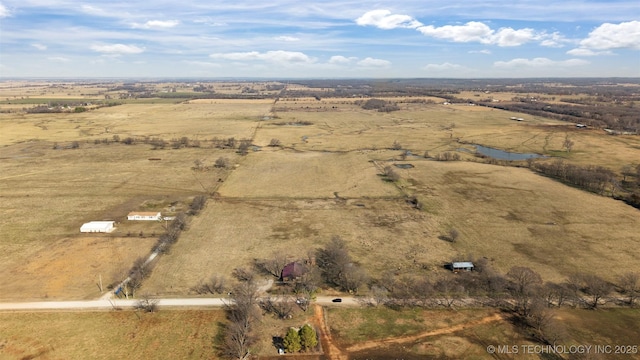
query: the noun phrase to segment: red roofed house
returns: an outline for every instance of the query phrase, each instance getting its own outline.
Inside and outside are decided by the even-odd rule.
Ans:
[[[305,274],[307,270],[305,265],[298,262],[291,262],[284,267],[281,273],[281,281],[291,281],[295,280]]]

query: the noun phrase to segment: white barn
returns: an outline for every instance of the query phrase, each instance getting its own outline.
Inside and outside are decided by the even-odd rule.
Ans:
[[[157,221],[162,220],[162,217],[161,212],[130,212],[127,217],[128,220],[135,221]]]
[[[95,232],[104,233],[110,233],[115,229],[114,225],[115,221],[92,221],[82,225],[79,232],[86,233],[97,233]]]

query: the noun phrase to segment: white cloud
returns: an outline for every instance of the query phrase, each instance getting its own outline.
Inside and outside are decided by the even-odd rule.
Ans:
[[[364,14],[356,19],[356,23],[361,26],[373,26],[387,30],[397,28],[417,28],[423,25],[420,22],[407,15],[392,14],[389,10],[372,10]]]
[[[11,12],[1,3],[0,4],[0,18],[3,18],[11,16]]]
[[[302,52],[297,52],[278,50],[276,51],[269,51],[262,53],[254,51],[250,52],[219,53],[210,54],[210,58],[217,58],[238,61],[257,61],[255,60],[282,63],[311,63],[316,61]]]
[[[364,59],[357,62],[358,65],[364,67],[375,67],[380,68],[389,67],[391,64],[391,62],[386,60],[368,57]]]
[[[274,38],[276,39],[276,40],[288,42],[295,42],[300,40],[299,38],[290,36],[279,36]]]
[[[472,54],[475,53],[489,55],[492,53],[491,51],[487,49],[482,49],[484,50],[472,50],[467,52]]]
[[[462,25],[447,25],[439,27],[431,25],[425,25],[408,15],[393,14],[388,10],[374,10],[365,13],[360,17],[355,20],[357,24],[363,26],[373,26],[387,30],[398,28],[404,28],[415,29],[426,36],[457,42],[479,42],[485,44],[497,45],[503,47],[519,46],[528,42],[540,39],[542,35],[529,28],[519,29],[515,29],[507,27],[494,30],[484,23],[476,21],[472,21]]]
[[[419,27],[417,30],[421,32],[424,35],[442,39],[451,40],[455,42],[484,42],[483,40],[488,38],[493,32],[486,24],[479,22],[469,22],[464,25],[447,25],[440,27],[435,27],[431,25]]]
[[[47,46],[42,44],[36,43],[32,44],[31,45],[31,46],[37,49],[42,51],[47,50]]]
[[[497,45],[503,47],[518,46],[539,38],[533,29],[526,28],[517,30],[512,28],[501,28],[496,31],[492,29],[487,25],[481,22],[472,21],[462,25],[447,25],[440,27],[435,27],[431,25],[417,28],[423,35],[441,39],[450,40],[456,42],[479,42],[485,44]]]
[[[570,40],[566,39],[564,36],[557,32],[555,32],[551,34],[545,34],[541,35],[542,42],[541,40],[540,44],[541,46],[559,48],[565,46],[563,45],[570,42]]]
[[[329,61],[330,64],[341,65],[352,63],[352,62],[357,60],[357,57],[347,57],[349,58],[339,55],[335,55],[330,58]]]
[[[610,51],[594,51],[590,49],[581,48],[578,48],[567,51],[567,54],[575,56],[591,56],[606,55],[610,55],[614,54]]]
[[[519,58],[513,59],[509,61],[498,61],[494,63],[494,67],[501,68],[515,68],[532,67],[536,68],[551,67],[563,67],[580,66],[589,64],[589,62],[584,60],[578,59],[572,59],[561,61],[556,61],[546,58],[540,58],[531,59]]]
[[[423,67],[424,70],[435,71],[442,71],[458,69],[462,69],[464,67],[463,66],[446,62],[442,64],[429,64]]]
[[[150,29],[162,29],[171,28],[176,26],[180,24],[180,22],[176,20],[150,20],[143,24],[134,23],[132,26],[133,28]]]
[[[201,17],[194,20],[193,21],[194,23],[203,24],[210,26],[215,27],[227,26],[228,24],[224,22],[220,22],[216,21],[210,17]]]
[[[80,8],[82,12],[92,15],[102,16],[106,16],[108,14],[103,9],[95,7],[91,5],[89,5],[83,4]]]
[[[588,49],[605,50],[627,48],[636,49],[640,49],[640,21],[631,21],[629,22],[623,22],[619,24],[604,23],[591,32],[589,34],[587,38],[580,41],[580,47]]]
[[[486,41],[491,44],[495,44],[502,47],[519,46],[526,43],[537,39],[538,37],[533,29],[527,28],[516,30],[509,28],[501,28],[496,33],[489,37]]]
[[[134,45],[113,44],[111,45],[91,45],[91,49],[97,52],[109,54],[136,54],[144,52],[144,49]]]
[[[52,61],[61,62],[68,62],[71,61],[67,58],[63,57],[48,57],[47,59]]]

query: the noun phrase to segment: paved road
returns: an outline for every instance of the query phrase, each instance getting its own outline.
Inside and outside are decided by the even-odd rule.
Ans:
[[[97,299],[99,300],[75,301],[58,301],[26,302],[0,303],[0,311],[29,310],[107,310],[117,308],[132,308],[136,306],[139,300],[111,299]],[[176,298],[174,299],[158,299],[158,307],[164,308],[222,307],[231,302],[229,298]],[[357,306],[361,304],[356,298],[350,297],[342,297],[342,302],[336,303],[332,301],[336,297],[318,296],[315,302],[321,305],[348,306]]]

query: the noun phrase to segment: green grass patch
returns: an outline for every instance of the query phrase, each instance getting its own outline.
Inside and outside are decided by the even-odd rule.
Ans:
[[[331,325],[331,329],[335,337],[349,343],[355,343],[363,341],[380,339],[415,334],[426,329],[426,327],[422,309],[405,309],[398,311],[383,307],[375,307],[377,308],[345,309],[339,309],[331,308],[326,311]]]

